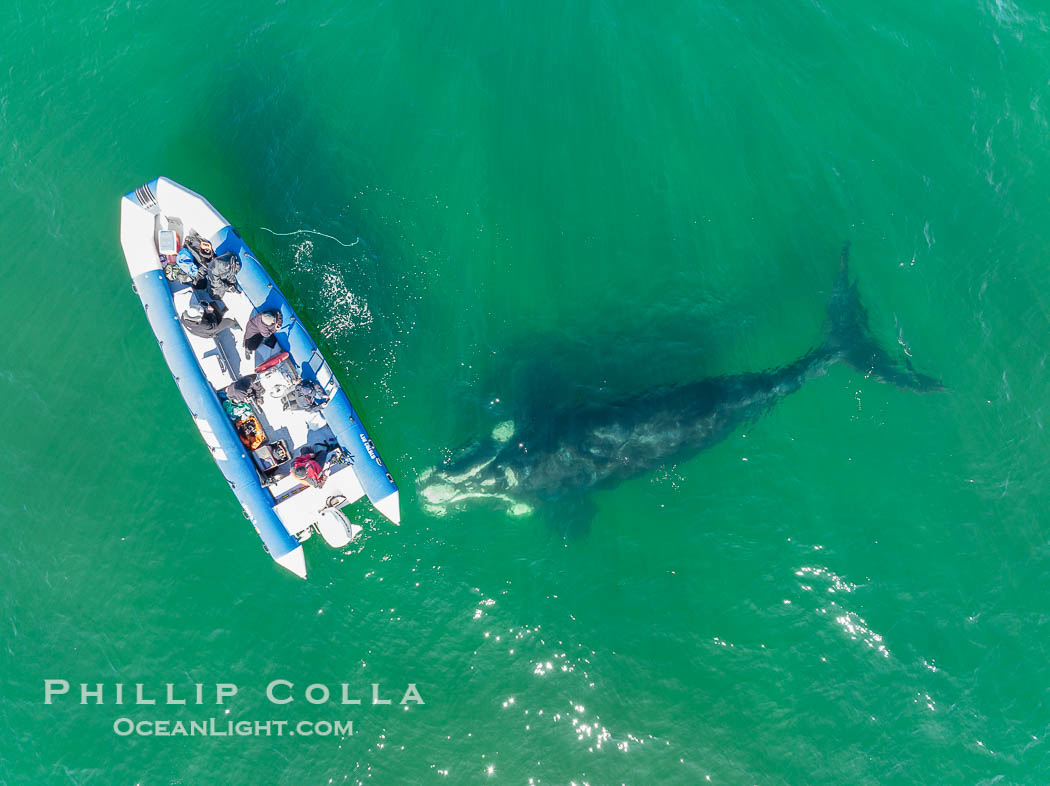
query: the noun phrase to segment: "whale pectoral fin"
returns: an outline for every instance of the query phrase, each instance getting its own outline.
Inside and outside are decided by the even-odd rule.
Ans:
[[[597,512],[598,508],[589,494],[580,494],[561,497],[542,508],[544,518],[552,531],[567,539],[581,538],[589,534],[592,522]]]

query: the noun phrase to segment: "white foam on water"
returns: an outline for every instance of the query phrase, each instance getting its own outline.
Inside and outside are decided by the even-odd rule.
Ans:
[[[327,308],[328,317],[320,327],[321,332],[326,338],[331,339],[347,333],[357,328],[364,327],[371,324],[374,318],[366,301],[350,289],[340,274],[325,271],[322,280],[321,300]]]

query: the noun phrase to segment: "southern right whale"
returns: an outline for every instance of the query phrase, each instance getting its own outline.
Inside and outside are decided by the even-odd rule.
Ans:
[[[693,455],[725,439],[740,426],[755,419],[832,364],[843,361],[869,377],[920,392],[943,390],[942,384],[934,378],[916,371],[906,356],[902,367],[872,336],[856,284],[849,280],[848,245],[843,249],[837,282],[828,306],[827,339],[799,359],[778,369],[709,378],[679,386],[654,389],[632,398],[611,403],[560,410],[556,405],[545,408],[549,416],[533,420],[517,431],[511,421],[499,425],[490,436],[476,441],[445,465],[424,470],[418,481],[424,510],[437,516],[472,502],[489,502],[514,515],[525,515],[539,506],[577,506],[589,490],[607,487]]]

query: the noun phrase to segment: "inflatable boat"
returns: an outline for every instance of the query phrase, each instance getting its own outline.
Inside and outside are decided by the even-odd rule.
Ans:
[[[306,565],[302,542],[317,532],[333,548],[343,548],[362,531],[342,509],[363,497],[395,525],[400,519],[398,488],[351,402],[305,327],[244,240],[205,198],[162,176],[127,193],[121,200],[121,241],[133,283],[169,368],[208,449],[276,563],[305,579]]]

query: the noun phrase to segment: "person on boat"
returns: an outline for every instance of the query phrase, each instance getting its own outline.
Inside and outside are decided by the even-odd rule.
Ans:
[[[319,411],[328,400],[322,388],[316,381],[301,379],[284,398],[283,409],[298,409],[313,412]]]
[[[293,476],[300,481],[316,488],[322,488],[326,479],[322,466],[317,459],[317,455],[312,452],[310,448],[304,448],[302,454],[294,460],[292,470]]]
[[[207,290],[213,299],[221,299],[228,291],[239,291],[237,280],[237,275],[241,267],[240,261],[236,254],[230,252],[212,258],[207,267]]]
[[[235,402],[252,402],[262,405],[264,390],[257,374],[249,374],[226,386],[223,391],[229,400]]]
[[[255,351],[263,344],[272,349],[276,345],[277,341],[274,335],[282,326],[282,317],[280,311],[276,310],[260,312],[250,318],[245,329],[244,340],[245,359],[251,359],[251,353]]]
[[[202,338],[213,338],[221,331],[238,326],[236,321],[228,317],[224,317],[225,309],[221,301],[209,301],[200,306],[191,306],[180,316],[180,321],[189,333]]]

